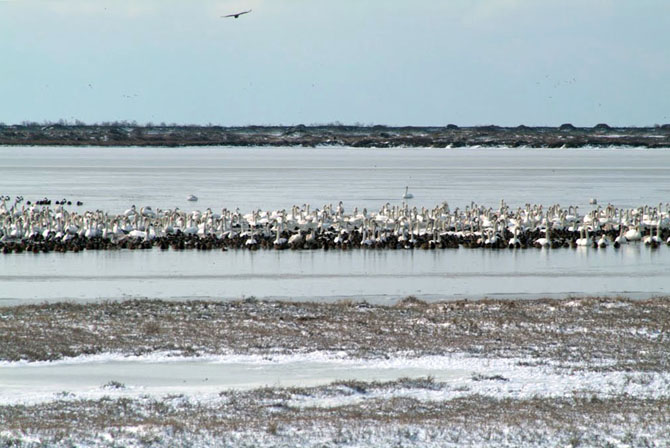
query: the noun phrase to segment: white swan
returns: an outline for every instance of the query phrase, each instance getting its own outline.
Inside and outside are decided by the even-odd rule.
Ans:
[[[291,235],[288,240],[288,245],[292,247],[299,248],[304,244],[304,238],[301,231],[299,229],[298,233]]]
[[[254,233],[252,228],[249,233],[249,237],[247,238],[245,242],[245,246],[248,248],[254,248],[256,247],[258,243],[256,239],[254,237]]]
[[[156,212],[154,212],[150,206],[140,207],[140,214],[144,217],[152,218],[156,218],[157,217]]]
[[[509,240],[508,245],[509,248],[518,248],[521,246],[521,242],[519,238],[518,239],[519,233],[519,228],[515,226],[513,234],[513,237]]]
[[[198,197],[192,194],[187,196],[186,200],[189,201],[193,202],[198,201]]]
[[[603,234],[597,242],[597,246],[600,248],[606,248],[609,244],[609,243],[604,234]]]
[[[134,206],[133,204],[130,209],[125,210],[124,215],[124,216],[129,217],[136,214],[137,213],[135,204]]]
[[[648,246],[652,246],[656,247],[662,243],[662,240],[660,236],[660,224],[661,223],[657,224],[656,235],[653,234],[653,230],[650,229],[650,235],[643,238],[643,243]]]
[[[286,247],[287,243],[287,239],[281,236],[282,232],[282,223],[278,222],[276,229],[276,237],[273,244],[276,250],[277,249],[283,249]]]
[[[624,235],[628,241],[637,241],[641,240],[642,236],[641,234],[639,225],[636,225],[635,227],[628,230]]]
[[[620,247],[620,245],[628,243],[628,239],[626,237],[624,233],[624,229],[623,225],[620,225],[620,235],[615,238],[613,246],[616,248]]]
[[[533,244],[537,247],[546,247],[551,246],[551,231],[549,227],[546,230],[546,237],[540,238],[537,239]]]
[[[585,247],[589,245],[588,232],[588,231],[585,227],[580,230],[580,238],[575,241],[576,245],[581,247]]]
[[[401,197],[404,199],[410,199],[414,197],[413,194],[408,192],[408,186],[406,186],[405,192],[403,196]]]

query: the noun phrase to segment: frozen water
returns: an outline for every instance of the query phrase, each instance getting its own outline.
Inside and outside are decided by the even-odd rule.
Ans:
[[[377,209],[386,202],[399,202],[407,185],[414,196],[410,203],[419,206],[433,206],[443,201],[459,207],[475,202],[496,207],[503,198],[512,206],[530,203],[573,205],[588,208],[588,198],[596,197],[600,204],[612,203],[620,207],[634,207],[646,204],[654,205],[670,200],[670,152],[666,150],[609,148],[555,149],[507,149],[501,148],[419,149],[285,148],[234,148],[222,147],[162,148],[4,147],[0,152],[0,194],[36,199],[44,198],[82,200],[85,208],[121,212],[133,204],[164,208],[179,207],[184,210],[211,208],[216,211],[223,207],[242,210],[287,208],[295,204],[311,203],[314,208],[341,201],[350,209],[356,206]],[[188,194],[195,194],[200,200],[194,203],[186,200]]]
[[[308,202],[314,207],[343,200],[348,211],[355,206],[376,209],[386,202],[399,203],[406,184],[414,195],[411,205],[432,206],[446,200],[454,207],[476,202],[496,207],[502,197],[513,206],[529,203],[579,205],[582,213],[592,208],[588,204],[590,197],[625,208],[670,201],[670,151],[645,149],[392,149],[310,148],[55,148],[7,147],[0,150],[0,193],[35,200],[43,197],[82,200],[85,208],[121,212],[131,205],[189,209],[275,209]],[[471,297],[524,297],[602,294],[642,297],[668,293],[670,286],[665,274],[670,271],[670,253],[665,246],[654,252],[635,244],[618,250],[561,250],[492,251],[463,249],[429,252],[416,251],[286,252],[184,252],[132,251],[0,256],[0,304],[15,304],[30,301],[120,299],[129,297],[230,299],[245,296],[307,300],[363,299],[384,304],[410,294],[429,300]],[[187,202],[187,194],[197,194],[199,202]]]
[[[539,366],[522,365],[519,359],[486,359],[457,354],[447,356],[397,357],[387,360],[364,360],[346,357],[337,353],[314,352],[305,354],[260,356],[250,355],[207,356],[200,358],[172,358],[164,354],[155,354],[144,357],[126,357],[110,354],[77,357],[55,362],[4,362],[0,364],[0,404],[41,402],[59,398],[99,398],[103,396],[157,396],[179,393],[199,399],[216,399],[217,392],[226,389],[242,390],[268,386],[281,387],[294,386],[305,387],[328,384],[336,380],[390,381],[402,378],[417,378],[430,376],[446,386],[432,390],[398,390],[383,393],[395,396],[411,396],[420,400],[442,401],[472,394],[491,396],[497,398],[561,397],[574,393],[586,393],[596,395],[626,394],[642,398],[657,398],[670,396],[670,373],[603,372],[575,369],[559,369],[546,362]],[[295,406],[337,406],[362,397],[340,397],[334,402],[319,396],[296,398]],[[119,387],[109,386],[113,380]]]

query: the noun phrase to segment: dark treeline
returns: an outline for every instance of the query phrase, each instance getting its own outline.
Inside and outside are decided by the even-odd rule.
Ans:
[[[424,127],[414,126],[399,127],[378,125],[344,125],[340,124],[281,126],[242,126],[228,127],[211,125],[143,124],[125,121],[105,122],[97,124],[88,124],[78,121],[71,122],[62,121],[45,123],[25,122],[19,125],[7,125],[0,123],[0,145],[69,146],[335,146],[368,147],[457,147],[474,146],[497,147],[547,147],[552,148],[629,146],[653,148],[670,148],[670,124],[658,125],[651,127],[612,127],[603,123],[590,127],[577,127],[567,123],[557,127],[530,127],[522,125],[514,127],[488,126],[461,127],[454,125]]]

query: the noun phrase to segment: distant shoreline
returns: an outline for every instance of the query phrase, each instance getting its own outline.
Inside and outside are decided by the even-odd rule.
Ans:
[[[504,127],[494,126],[460,127],[453,125],[441,127],[407,127],[326,125],[322,126],[246,126],[242,127],[143,125],[120,123],[100,125],[36,124],[0,125],[0,146],[85,146],[118,147],[136,146],[143,147],[224,146],[249,147],[265,146],[274,147],[299,147],[340,146],[369,148],[418,147],[452,148],[465,147],[524,147],[547,148],[620,147],[670,148],[670,124],[652,127],[611,127],[605,124],[585,128],[565,124],[558,127]]]

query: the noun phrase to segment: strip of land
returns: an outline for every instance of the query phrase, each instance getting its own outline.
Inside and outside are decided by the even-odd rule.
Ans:
[[[393,391],[408,391],[418,394],[447,387],[429,380],[405,380],[387,383],[343,382],[317,388],[266,388],[243,392],[223,390],[216,400],[204,403],[176,395],[162,398],[79,400],[62,400],[35,406],[0,406],[0,444],[13,447],[64,446],[147,446],[158,447],[181,446],[200,447],[223,446],[285,447],[406,446],[434,447],[491,446],[665,446],[670,440],[667,429],[670,418],[670,400],[666,398],[640,400],[623,395],[605,398],[578,395],[558,398],[502,399],[472,395],[447,401],[423,401],[410,396],[394,396]],[[299,405],[300,398],[323,397],[343,400],[342,404],[330,406]]]
[[[600,369],[658,371],[666,371],[670,365],[670,297],[638,301],[621,298],[577,298],[566,300],[491,300],[426,303],[410,297],[393,306],[382,306],[350,301],[332,304],[257,301],[253,299],[227,302],[136,300],[87,304],[60,303],[0,308],[0,361],[43,361],[110,352],[131,355],[144,355],[156,352],[170,352],[180,356],[193,356],[217,354],[285,354],[321,351],[341,352],[355,358],[370,359],[398,356],[444,355],[456,352],[472,356],[538,359],[552,359],[559,363],[579,363]],[[601,360],[615,360],[605,367]]]
[[[611,127],[606,124],[600,124],[594,127],[577,127],[567,124],[556,127],[531,127],[525,126],[511,127],[489,126],[463,127],[452,125],[441,127],[336,126],[258,126],[230,127],[214,126],[140,125],[128,123],[109,123],[102,125],[49,124],[27,123],[20,125],[0,125],[0,145],[79,146],[301,146],[309,147],[324,146],[369,147],[434,147],[438,148],[479,146],[488,147],[536,147],[541,148],[610,147],[615,146],[657,148],[670,148],[670,124],[647,127]]]

